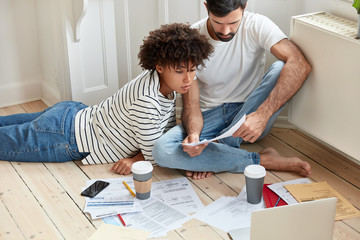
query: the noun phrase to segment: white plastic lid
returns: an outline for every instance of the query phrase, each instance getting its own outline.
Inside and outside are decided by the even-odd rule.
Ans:
[[[132,173],[139,174],[145,174],[151,172],[153,169],[153,167],[151,163],[147,161],[138,161],[134,163],[133,164],[131,169]]]
[[[266,171],[264,167],[260,165],[254,164],[253,165],[249,165],[245,168],[244,173],[245,176],[251,178],[260,178],[265,177],[266,173]]]

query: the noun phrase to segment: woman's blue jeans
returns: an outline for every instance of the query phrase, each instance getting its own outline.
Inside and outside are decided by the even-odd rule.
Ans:
[[[219,140],[219,143],[213,142],[206,147],[200,155],[191,158],[187,153],[183,151],[181,143],[187,135],[182,125],[180,124],[171,129],[160,138],[156,142],[153,149],[153,156],[159,166],[193,171],[230,172],[243,172],[247,165],[260,163],[260,155],[257,153],[249,152],[239,148],[242,142],[241,138],[230,137]],[[276,84],[281,71],[284,65],[283,61],[276,61],[269,69],[264,76],[260,84],[249,97],[246,102],[236,103],[225,103],[213,109],[203,112],[204,124],[200,137],[200,141],[204,139],[211,139],[222,134],[230,128],[245,114],[249,114],[255,111],[266,99]],[[283,107],[270,118],[270,119],[264,131],[259,139],[263,138],[270,130],[275,120],[281,111]]]
[[[75,138],[74,126],[76,113],[81,109],[88,106],[78,102],[69,101],[65,101],[54,105],[41,112],[35,113],[27,113],[4,116],[0,116],[0,160],[30,162],[62,162],[82,159],[87,153],[79,153]]]

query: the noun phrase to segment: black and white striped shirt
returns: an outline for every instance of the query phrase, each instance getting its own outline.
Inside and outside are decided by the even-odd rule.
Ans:
[[[152,149],[155,141],[166,131],[176,124],[175,110],[174,110],[176,94],[173,92],[169,99],[165,98],[159,91],[160,85],[158,73],[155,71],[145,71],[123,87],[116,93],[103,101],[98,105],[90,106],[78,112],[75,121],[75,131],[77,144],[80,152],[86,152],[90,153],[87,157],[82,160],[83,164],[92,164],[116,162],[120,159],[134,157],[140,150],[144,156],[145,160],[151,161],[155,164],[152,154]]]

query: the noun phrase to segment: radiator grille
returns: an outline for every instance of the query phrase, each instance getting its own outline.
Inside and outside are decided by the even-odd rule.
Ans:
[[[305,15],[296,19],[327,30],[340,35],[351,38],[357,38],[357,23],[352,21],[346,20],[329,14],[323,13],[319,13],[317,14]]]

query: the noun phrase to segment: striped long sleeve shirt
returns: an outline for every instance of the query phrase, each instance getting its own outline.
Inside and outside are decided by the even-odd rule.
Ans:
[[[78,112],[75,119],[75,132],[77,144],[80,152],[86,152],[90,154],[82,160],[83,164],[94,164],[116,162],[120,159],[133,157],[141,151],[145,159],[155,164],[152,154],[152,149],[155,141],[166,131],[177,124],[174,108],[176,95],[174,91],[167,99],[159,91],[160,86],[159,77],[157,71],[145,71],[123,87],[112,96],[104,100],[98,105],[90,106]]]

